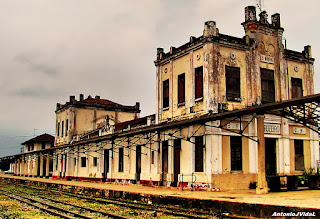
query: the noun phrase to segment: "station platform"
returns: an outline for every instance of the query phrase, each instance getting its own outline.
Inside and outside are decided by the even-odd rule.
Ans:
[[[52,179],[29,177],[14,176],[8,174],[0,173],[0,178],[8,178],[32,181],[35,182],[60,185],[64,186],[81,187],[84,189],[97,191],[98,190],[103,190],[115,196],[117,193],[127,197],[143,197],[144,200],[148,199],[152,201],[160,203],[162,202],[167,203],[177,202],[177,204],[184,202],[189,203],[190,207],[204,208],[206,210],[212,208],[229,212],[231,214],[260,218],[271,218],[274,213],[307,212],[317,216],[309,218],[320,218],[320,190],[304,190],[298,191],[272,192],[262,195],[255,194],[255,190],[210,191],[192,191],[173,188],[155,187],[151,187],[133,184],[129,185],[122,185],[109,183],[97,182],[67,181]]]

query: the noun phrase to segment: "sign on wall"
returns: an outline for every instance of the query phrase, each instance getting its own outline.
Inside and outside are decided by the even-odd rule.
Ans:
[[[274,62],[274,58],[271,56],[269,56],[261,55],[261,62],[263,62],[273,64]]]
[[[240,123],[231,123],[233,122],[227,124],[227,129],[236,130],[240,130]]]
[[[278,124],[265,124],[264,127],[264,133],[275,134],[280,134],[280,125]]]
[[[296,134],[306,134],[306,128],[302,128],[294,127],[293,129],[293,133]]]

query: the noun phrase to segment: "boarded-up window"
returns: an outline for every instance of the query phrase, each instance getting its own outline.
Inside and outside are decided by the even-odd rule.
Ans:
[[[231,171],[243,170],[242,169],[242,138],[238,136],[231,136],[230,139],[231,160]]]
[[[178,76],[178,104],[186,102],[185,101],[185,75],[184,73],[179,75]]]
[[[81,157],[81,167],[86,167],[86,159],[88,158],[84,157]]]
[[[203,157],[204,159],[203,152],[203,136],[199,136],[195,137],[195,172],[203,172]]]
[[[272,70],[265,69],[261,68],[260,70],[261,74],[261,87],[262,99],[262,103],[268,103],[275,102],[275,95],[274,76],[274,71]]]
[[[119,157],[118,162],[119,160],[118,168],[118,172],[123,172],[124,166],[124,152],[123,148],[119,148]]]
[[[236,98],[240,98],[240,68],[228,66],[226,66],[226,94],[227,100],[236,100]]]
[[[195,99],[197,99],[203,97],[203,68],[202,66],[195,69]]]
[[[301,171],[305,170],[304,165],[304,156],[303,149],[304,151],[303,144],[303,140],[294,140],[295,152],[295,170],[301,170]]]
[[[292,98],[298,98],[303,96],[302,81],[302,79],[298,78],[291,78],[292,92]]]
[[[165,108],[169,107],[169,79],[168,79],[164,81],[163,82],[163,108]]]

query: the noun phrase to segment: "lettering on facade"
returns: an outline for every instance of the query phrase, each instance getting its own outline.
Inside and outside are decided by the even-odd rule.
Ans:
[[[293,129],[293,133],[296,134],[306,134],[306,128],[302,128],[294,127]]]
[[[261,62],[263,62],[273,64],[274,62],[274,58],[270,56],[261,55]]]
[[[227,129],[236,130],[240,130],[241,126],[240,127],[240,123],[231,123],[227,124]]]
[[[264,133],[275,134],[280,134],[280,125],[278,124],[265,124],[264,127]]]

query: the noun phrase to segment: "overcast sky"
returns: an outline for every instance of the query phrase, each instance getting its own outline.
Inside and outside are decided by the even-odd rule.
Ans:
[[[56,103],[65,103],[72,94],[78,99],[80,93],[93,96],[99,95],[103,98],[127,105],[134,105],[136,101],[141,103],[142,116],[155,113],[155,72],[154,61],[156,57],[156,47],[163,47],[166,53],[171,46],[179,46],[187,42],[190,36],[201,36],[205,20],[215,20],[221,33],[243,38],[244,32],[241,24],[244,20],[244,8],[249,5],[256,5],[256,0],[225,0],[221,1],[203,0],[122,0],[115,1],[105,0],[64,0],[46,1],[30,0],[26,1],[14,0],[0,0],[0,76],[0,157],[18,153],[22,142],[45,132],[54,134],[55,126],[55,112]],[[301,52],[305,45],[312,45],[312,55],[315,59],[315,92],[319,93],[320,32],[319,28],[320,12],[320,3],[315,0],[264,0],[263,8],[270,16],[275,13],[281,13],[281,25],[285,29],[284,36],[287,40],[287,48]]]

